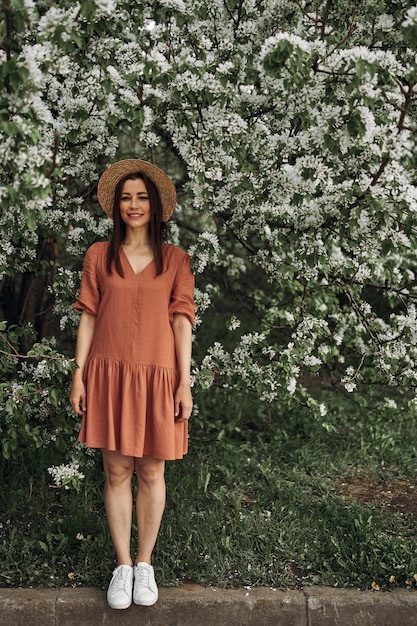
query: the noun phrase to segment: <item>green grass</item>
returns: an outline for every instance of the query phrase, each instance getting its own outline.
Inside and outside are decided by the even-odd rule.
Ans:
[[[210,402],[206,407],[206,417],[198,416],[191,432],[190,451],[183,461],[168,463],[166,475],[168,492],[167,506],[153,561],[160,586],[173,586],[189,580],[205,585],[228,587],[264,585],[282,588],[294,588],[304,585],[319,584],[368,588],[373,582],[384,588],[417,584],[413,577],[417,570],[417,493],[414,512],[412,496],[402,514],[390,508],[375,486],[383,484],[388,494],[415,484],[417,427],[416,420],[405,411],[383,410],[376,405],[375,410],[360,418],[361,407],[337,397],[329,418],[336,430],[328,432],[300,410],[282,412],[271,420],[261,416],[254,419],[255,408],[246,398],[247,419],[242,411],[243,400],[217,397],[217,421],[209,420]],[[0,585],[20,586],[107,585],[114,560],[102,502],[103,482],[100,455],[91,467],[84,469],[86,475],[79,492],[51,487],[47,467],[62,461],[53,458],[53,448],[26,452],[24,462],[0,462],[0,477],[4,486],[0,497]],[[349,484],[353,476],[362,489],[359,503],[354,490],[342,492],[340,484]],[[230,417],[240,410],[239,424]],[[215,426],[222,415],[225,426]]]

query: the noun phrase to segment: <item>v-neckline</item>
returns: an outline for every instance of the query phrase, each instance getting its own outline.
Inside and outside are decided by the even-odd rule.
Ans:
[[[137,277],[141,275],[148,267],[154,263],[154,258],[153,258],[144,266],[140,272],[136,273],[125,251],[124,250],[123,246],[121,246],[121,250],[129,268],[133,274],[133,275]]]

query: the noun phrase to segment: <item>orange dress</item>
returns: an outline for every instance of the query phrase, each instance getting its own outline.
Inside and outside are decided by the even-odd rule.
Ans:
[[[110,276],[106,270],[107,243],[98,242],[92,245],[86,253],[82,276],[80,294],[73,308],[84,310],[96,317],[94,336],[83,374],[86,387],[87,403],[78,439],[89,447],[120,451],[124,455],[139,457],[146,455],[165,460],[181,459],[188,449],[188,422],[176,422],[174,414],[174,398],[178,377],[172,322],[175,313],[185,314],[193,325],[195,316],[195,307],[193,298],[194,282],[188,254],[174,245],[164,244],[164,272],[157,277],[155,261],[151,261],[139,274],[135,274],[122,248],[120,254],[124,278],[114,270]]]

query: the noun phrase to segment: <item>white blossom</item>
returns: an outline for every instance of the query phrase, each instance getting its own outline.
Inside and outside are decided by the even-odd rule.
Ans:
[[[85,477],[83,473],[79,471],[80,464],[77,461],[73,460],[68,464],[61,464],[63,465],[49,467],[48,470],[49,474],[53,477],[54,483],[57,487],[63,487],[66,489],[70,489],[70,483],[72,479],[81,480]]]
[[[412,7],[407,11],[406,16],[406,18],[402,24],[403,27],[414,26],[412,25],[417,25],[417,6],[413,7]]]
[[[229,330],[235,330],[239,328],[241,324],[241,321],[237,318],[234,316],[232,316],[227,325]]]

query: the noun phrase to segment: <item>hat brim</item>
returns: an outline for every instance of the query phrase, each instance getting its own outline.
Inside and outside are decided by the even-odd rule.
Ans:
[[[154,183],[159,195],[162,207],[162,221],[165,222],[169,220],[175,208],[176,202],[176,190],[174,185],[168,175],[156,166],[146,161],[138,159],[126,159],[113,164],[103,173],[99,180],[97,192],[98,202],[108,216],[112,218],[113,212],[115,190],[116,186],[121,179],[130,174],[139,173],[143,173]]]

